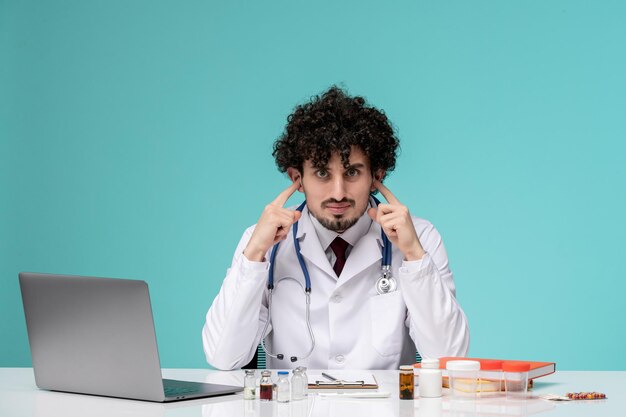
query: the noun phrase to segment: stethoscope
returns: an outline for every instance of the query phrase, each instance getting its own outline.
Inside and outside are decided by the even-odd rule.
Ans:
[[[305,285],[304,290],[306,298],[306,322],[311,344],[310,348],[306,355],[299,358],[295,356],[290,357],[291,362],[295,362],[299,359],[305,359],[309,357],[313,351],[315,346],[315,340],[310,321],[310,304],[311,282],[308,270],[300,251],[300,244],[297,238],[298,222],[293,224],[292,231],[293,238],[296,254],[305,279]],[[383,243],[381,266],[381,276],[376,283],[376,290],[380,295],[392,292],[397,289],[397,284],[395,279],[392,275],[391,262],[391,242],[381,228],[381,235]],[[271,318],[271,312],[272,298],[274,287],[274,263],[280,243],[280,241],[273,246],[270,256],[270,261],[267,286],[268,290],[268,318],[265,324],[261,340],[261,345],[267,356],[280,360],[284,360],[284,354],[280,353],[275,354],[269,351],[265,343],[267,332]],[[305,200],[296,210],[302,212],[306,204]],[[376,197],[372,196],[377,206],[381,203]]]

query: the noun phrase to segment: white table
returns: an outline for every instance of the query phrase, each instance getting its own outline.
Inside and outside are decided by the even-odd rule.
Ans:
[[[590,371],[560,371],[555,374],[536,380],[532,398],[525,401],[500,399],[458,402],[451,400],[447,393],[440,399],[398,400],[398,373],[394,371],[373,371],[382,390],[391,392],[391,397],[386,399],[352,399],[323,398],[311,394],[307,400],[282,404],[266,402],[243,400],[242,394],[164,404],[63,393],[40,390],[35,386],[32,368],[0,368],[0,417],[38,416],[43,417],[104,416],[108,417],[129,416],[260,417],[299,417],[328,416],[337,417],[370,416],[374,417],[505,416],[539,415],[544,416],[600,416],[605,417],[626,415],[626,372]],[[222,372],[206,370],[184,369],[165,369],[162,374],[167,378],[237,385],[243,384],[243,371]],[[548,393],[563,394],[574,391],[599,391],[605,393],[609,399],[592,401],[551,402],[537,398],[537,394]]]

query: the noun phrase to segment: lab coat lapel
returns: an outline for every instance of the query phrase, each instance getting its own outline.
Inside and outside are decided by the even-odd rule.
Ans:
[[[346,263],[338,281],[338,286],[344,285],[350,280],[375,263],[379,263],[382,258],[381,248],[382,246],[381,231],[380,227],[376,222],[372,222],[368,231],[355,245],[347,258]]]
[[[330,276],[334,278],[336,276],[324,252],[314,227],[309,217],[308,208],[302,211],[303,212],[298,224],[297,239],[300,241],[301,253],[306,259]]]

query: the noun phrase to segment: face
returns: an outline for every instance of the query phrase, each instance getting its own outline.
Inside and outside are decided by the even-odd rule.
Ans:
[[[333,153],[326,167],[317,168],[312,165],[311,160],[306,160],[303,166],[300,191],[305,193],[308,209],[317,220],[326,228],[338,232],[342,232],[354,225],[364,213],[367,207],[370,193],[374,190],[372,183],[373,179],[370,167],[369,159],[358,147],[352,147],[348,167],[343,166],[339,153]],[[289,174],[293,181],[299,181],[299,171],[290,168]]]

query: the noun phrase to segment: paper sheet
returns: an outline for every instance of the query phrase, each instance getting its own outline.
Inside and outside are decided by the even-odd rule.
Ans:
[[[347,382],[362,381],[364,382],[364,385],[377,385],[377,382],[372,373],[359,372],[341,371],[332,370],[325,373],[333,377]],[[308,384],[314,384],[318,381],[331,382],[329,379],[321,375],[321,373],[314,374],[308,374]]]

